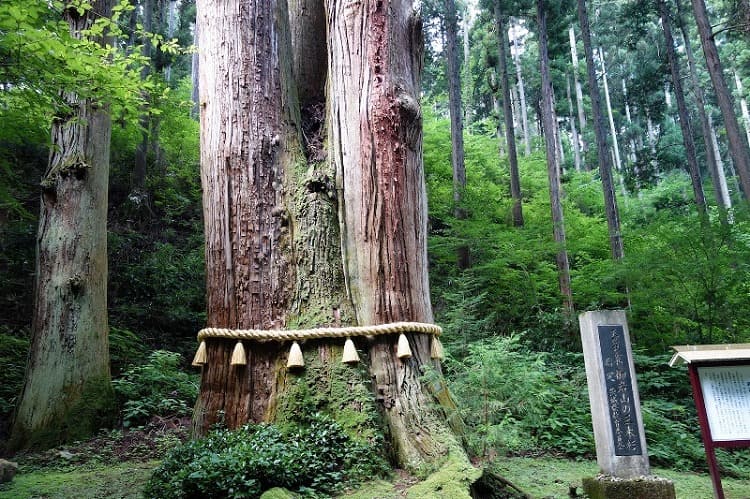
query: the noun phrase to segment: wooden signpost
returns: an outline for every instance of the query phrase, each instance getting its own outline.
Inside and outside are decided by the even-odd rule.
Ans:
[[[714,490],[714,498],[723,499],[724,495],[716,455],[716,448],[733,448],[750,447],[750,344],[726,344],[722,345],[674,346],[675,354],[668,365],[675,366],[683,362],[687,364],[708,464]]]

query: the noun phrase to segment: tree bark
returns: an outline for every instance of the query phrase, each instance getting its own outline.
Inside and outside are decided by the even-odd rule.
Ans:
[[[543,130],[545,141],[553,233],[554,239],[557,246],[556,261],[559,285],[565,311],[572,316],[574,310],[570,277],[569,261],[566,246],[566,238],[562,205],[561,200],[560,163],[557,153],[558,131],[555,114],[554,95],[550,72],[548,49],[547,16],[544,0],[537,0],[537,21],[539,33],[539,52],[541,83],[542,110]]]
[[[599,58],[602,76],[602,81],[604,89],[605,101],[612,140],[612,147],[615,163],[615,167],[618,172],[622,172],[622,165],[617,130],[614,121],[606,70],[605,65],[605,59],[603,49],[599,46]]]
[[[569,35],[571,50],[571,56],[573,67],[573,72],[575,88],[576,100],[579,122],[581,134],[583,134],[586,127],[586,121],[584,109],[582,87],[578,75],[578,71],[579,65],[575,35],[573,26],[570,26],[569,31]],[[585,144],[584,146],[584,152],[585,150]]]
[[[577,172],[580,172],[582,168],[581,159],[581,151],[580,149],[582,142],[577,130],[575,123],[575,119],[571,95],[570,80],[566,76],[566,93],[569,109],[569,116],[571,131],[571,144],[574,156],[574,165]]]
[[[52,446],[63,441],[86,437],[110,422],[114,400],[110,382],[107,307],[107,204],[111,123],[107,107],[70,92],[61,95],[69,108],[69,114],[55,119],[52,125],[52,143],[48,167],[43,179],[37,246],[37,256],[30,352],[23,389],[16,410],[9,447],[13,449]],[[93,1],[93,8],[81,15],[72,7],[64,9],[63,18],[69,25],[71,34],[76,38],[100,16],[107,17],[111,12],[111,2],[107,0]]]
[[[453,175],[453,191],[454,215],[458,220],[466,219],[466,211],[462,205],[463,196],[466,186],[466,176],[464,152],[463,128],[462,90],[459,67],[457,39],[457,24],[455,0],[445,0],[446,67],[449,90],[449,102],[451,133],[451,159]],[[459,269],[467,269],[470,265],[470,256],[468,244],[459,244],[457,250],[457,265]]]
[[[669,61],[674,91],[678,109],[680,124],[688,167],[688,172],[690,176],[694,194],[694,199],[700,213],[704,214],[706,210],[706,205],[696,153],[691,123],[685,100],[681,79],[680,71],[671,28],[671,16],[665,0],[656,0],[661,16],[667,54]]]
[[[426,255],[427,212],[421,153],[421,114],[418,100],[421,71],[422,32],[419,14],[410,1],[348,3],[332,0],[325,3],[328,24],[326,114],[321,130],[326,130],[328,149],[323,156],[305,155],[296,83],[292,76],[293,52],[306,47],[292,46],[285,0],[197,0],[201,75],[201,162],[206,230],[208,325],[232,328],[289,329],[344,324],[370,325],[399,321],[432,322]],[[447,462],[468,464],[468,459],[444,418],[452,403],[443,383],[423,386],[420,377],[424,366],[440,367],[430,359],[428,335],[408,334],[413,356],[403,360],[396,357],[394,337],[356,338],[370,369],[341,365],[337,340],[305,341],[305,369],[297,372],[285,369],[287,342],[246,342],[248,366],[229,366],[234,340],[208,340],[208,360],[202,371],[201,390],[194,417],[194,430],[200,434],[221,418],[231,429],[247,421],[296,422],[315,412],[327,412],[358,436],[382,443],[397,465],[418,471]],[[461,474],[472,481],[476,474],[469,465]],[[307,17],[292,13],[302,23]]]
[[[714,41],[712,29],[708,17],[706,6],[704,0],[691,0],[708,70],[715,91],[717,102],[722,113],[726,130],[730,153],[739,178],[742,191],[746,200],[750,198],[750,159],[748,155],[748,145],[741,134],[731,95],[724,79],[723,70],[716,45]]]
[[[588,15],[585,0],[577,0],[579,23],[580,23],[584,47],[594,122],[594,128],[597,146],[598,161],[604,196],[605,210],[608,226],[611,254],[616,261],[623,258],[624,252],[615,192],[613,187],[611,162],[609,158],[605,128],[604,118],[601,107],[601,99],[595,70]]]
[[[514,29],[514,34],[513,43],[514,47],[511,51],[516,71],[516,75],[519,99],[519,103],[520,115],[523,133],[524,147],[524,152],[525,156],[529,156],[531,153],[530,142],[530,132],[528,122],[527,108],[522,70],[520,62],[520,55],[518,46],[519,42],[516,36],[516,30]],[[510,26],[513,26],[512,21]]]
[[[749,144],[750,142],[750,112],[748,108],[747,102],[744,96],[744,92],[742,82],[736,70],[734,70],[733,73],[736,86],[737,90],[740,100],[740,107],[743,120],[743,124],[745,129],[745,135]]]
[[[521,188],[513,121],[513,117],[510,94],[511,90],[508,73],[507,54],[507,49],[509,45],[507,23],[501,12],[499,4],[495,4],[494,12],[497,29],[499,71],[501,76],[501,87],[503,95],[503,111],[505,123],[505,131],[510,173],[510,182],[511,196],[513,203],[512,211],[513,225],[521,228],[524,224]]]

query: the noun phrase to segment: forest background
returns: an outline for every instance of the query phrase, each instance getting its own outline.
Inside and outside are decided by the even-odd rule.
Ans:
[[[555,106],[556,145],[565,239],[555,238],[550,197],[549,148],[545,151],[537,5],[521,2],[456,6],[459,15],[453,19],[448,2],[424,2],[426,59],[423,88],[424,156],[429,202],[429,252],[432,299],[448,355],[443,367],[467,426],[467,443],[475,456],[548,454],[590,458],[594,450],[576,312],[620,307],[628,310],[651,463],[682,470],[706,469],[686,371],[666,367],[671,345],[750,341],[750,218],[741,178],[704,60],[692,9],[669,2],[675,34],[676,61],[685,76],[685,99],[706,208],[700,206],[679,116],[675,85],[657,2],[623,1],[589,2],[599,81],[609,104],[608,142],[625,256],[612,258],[584,57],[572,61],[570,28],[580,34],[574,2],[548,4],[548,49]],[[188,364],[195,346],[195,334],[205,323],[203,243],[193,56],[194,5],[191,1],[140,0],[121,10],[115,68],[102,69],[62,36],[56,3],[9,1],[0,6],[0,305],[0,441],[4,440],[22,384],[29,345],[40,181],[48,165],[51,120],[60,112],[59,89],[70,85],[85,93],[109,92],[113,118],[108,223],[109,265],[108,293],[112,371],[121,412],[117,423],[129,428],[145,426],[155,417],[188,417],[195,398],[197,378]],[[708,5],[716,41],[745,135],[750,133],[745,90],[750,85],[747,1],[714,0]],[[503,110],[497,13],[510,28],[508,55],[510,100]],[[519,198],[512,196],[507,123],[516,133],[523,224],[515,216]],[[456,133],[451,134],[451,107],[459,100],[466,184],[456,174]],[[719,456],[726,474],[750,478],[750,455],[739,452]],[[569,263],[570,297],[561,289],[559,255],[564,250]],[[451,100],[450,60],[461,83]],[[700,129],[700,110],[708,114],[710,129]],[[453,58],[449,50],[452,19],[456,22]],[[697,55],[690,65],[687,41]],[[581,37],[572,45],[583,55]]]

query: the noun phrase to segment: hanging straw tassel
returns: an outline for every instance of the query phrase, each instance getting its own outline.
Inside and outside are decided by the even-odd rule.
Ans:
[[[433,336],[431,346],[431,359],[444,360],[445,356],[444,355],[444,350],[442,344],[437,336]]]
[[[397,356],[401,359],[409,358],[413,356],[406,336],[402,333],[399,337],[398,341]]]
[[[206,345],[205,340],[201,341],[201,342],[192,362],[192,366],[198,367],[206,364],[207,360]]]
[[[304,367],[304,361],[301,349],[298,343],[294,341],[290,349],[288,361],[287,368],[291,368]]]
[[[344,347],[342,359],[342,363],[352,364],[357,363],[361,360],[360,359],[352,339],[347,337]]]
[[[239,365],[246,365],[247,363],[246,357],[246,353],[242,342],[238,340],[234,348],[231,359],[230,365],[234,366]]]

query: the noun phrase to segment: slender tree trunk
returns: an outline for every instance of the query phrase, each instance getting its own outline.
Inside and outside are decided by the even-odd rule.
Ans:
[[[518,91],[520,115],[523,133],[524,147],[524,155],[528,157],[531,153],[530,142],[530,132],[528,123],[527,106],[525,94],[525,88],[520,60],[520,52],[519,43],[515,26],[511,21],[514,36],[513,41],[512,55],[515,67]]]
[[[578,124],[580,125],[581,135],[581,143],[583,147],[583,156],[585,158],[588,147],[586,143],[583,139],[583,135],[586,128],[586,114],[583,107],[583,90],[581,87],[581,82],[578,78],[578,51],[576,45],[576,38],[575,31],[572,25],[568,30],[568,36],[570,39],[570,56],[573,62],[573,80],[575,84],[576,92],[576,105],[578,109]]]
[[[556,149],[558,143],[553,90],[550,72],[548,50],[547,17],[544,0],[537,0],[537,18],[539,33],[539,49],[541,85],[543,131],[545,140],[553,232],[555,242],[557,246],[556,262],[560,292],[563,298],[564,308],[570,316],[573,312],[573,303],[568,256],[566,246],[566,239],[563,212],[561,200],[560,164]]]
[[[731,95],[724,79],[723,71],[717,48],[715,43],[704,0],[691,0],[708,70],[715,91],[717,102],[722,113],[727,134],[730,154],[739,177],[742,191],[746,200],[750,197],[750,159],[748,155],[748,146],[740,131],[738,121],[735,114]]]
[[[605,129],[604,117],[601,108],[601,99],[595,69],[588,16],[585,0],[577,0],[579,22],[581,27],[592,106],[592,110],[600,173],[604,195],[605,211],[607,218],[611,252],[614,259],[619,260],[623,258],[624,252],[622,238],[620,231],[620,224],[615,192],[613,187],[611,162],[608,154],[607,139]]]
[[[581,161],[581,154],[580,147],[582,143],[575,125],[575,119],[571,94],[570,82],[569,78],[566,78],[566,93],[569,109],[569,118],[571,130],[571,146],[574,156],[574,163],[576,171],[580,172],[582,168]]]
[[[191,113],[194,118],[198,118],[200,113],[199,98],[200,93],[199,86],[199,56],[200,48],[198,47],[199,33],[199,29],[200,23],[195,22],[193,33],[193,42],[197,49],[192,55],[191,60],[191,82],[192,84],[191,99],[193,103],[192,113]]]
[[[464,127],[468,133],[471,133],[471,125],[473,117],[472,103],[473,89],[470,66],[470,32],[472,23],[470,14],[468,11],[464,17],[463,28],[463,75],[462,79],[463,89],[463,97],[462,101],[464,109]]]
[[[178,0],[169,0],[167,8],[167,39],[172,39],[176,30],[179,19]],[[164,80],[170,83],[172,74],[172,64],[170,59],[164,69]]]
[[[466,186],[466,174],[464,158],[462,92],[458,54],[457,37],[458,24],[457,22],[455,0],[445,0],[445,27],[446,49],[446,65],[449,88],[449,103],[451,130],[451,159],[453,175],[453,191],[454,215],[458,220],[466,219],[466,211],[462,205],[463,196]],[[456,250],[457,254],[457,265],[459,269],[467,269],[470,265],[470,257],[468,244],[460,244]]]
[[[716,183],[718,184],[717,197],[720,197],[720,204],[727,209],[732,208],[732,203],[729,191],[720,150],[712,118],[709,113],[707,117],[711,144],[711,148],[716,161]]]
[[[680,71],[671,28],[671,16],[665,0],[657,0],[660,13],[665,40],[666,49],[671,71],[674,91],[677,104],[680,123],[688,166],[688,172],[690,176],[694,194],[694,199],[700,213],[704,214],[706,210],[706,205],[696,153],[691,123],[683,91]]]
[[[614,121],[609,89],[605,64],[605,59],[603,50],[600,46],[599,51],[599,59],[601,67],[603,87],[604,87],[605,100],[612,140],[612,147],[615,163],[615,167],[618,172],[622,172],[622,165],[617,130]]]
[[[503,99],[506,140],[510,173],[511,195],[513,202],[512,214],[514,226],[519,227],[524,225],[520,179],[512,114],[510,93],[511,89],[508,73],[508,64],[507,50],[509,46],[508,31],[505,17],[501,14],[500,6],[496,5],[494,9],[495,21],[497,29],[499,72],[501,76],[501,87],[503,94]]]
[[[748,107],[747,102],[744,96],[744,92],[742,83],[740,77],[735,69],[733,72],[736,86],[740,100],[740,107],[744,124],[746,137],[749,144],[750,142],[750,111],[748,111]]]
[[[626,119],[628,124],[628,126],[632,128],[633,123],[630,106],[629,102],[626,82],[624,76],[621,81],[622,83],[623,98],[625,106]],[[629,141],[630,149],[629,161],[634,164],[637,160],[636,153],[637,149],[636,146],[635,141],[632,137],[632,132],[631,132]]]
[[[110,422],[114,401],[110,383],[107,306],[107,206],[111,121],[106,106],[67,92],[61,96],[70,108],[70,114],[53,122],[49,163],[43,179],[38,236],[31,347],[23,388],[16,410],[10,443],[10,449],[51,446],[63,441],[87,437]],[[64,10],[63,15],[74,37],[81,38],[81,31],[91,26],[97,16],[109,17],[112,3],[108,0],[97,0],[85,14],[81,15],[72,7]]]

